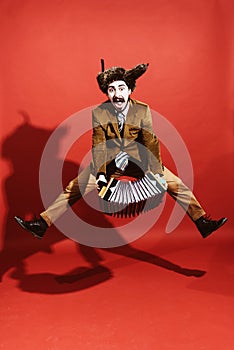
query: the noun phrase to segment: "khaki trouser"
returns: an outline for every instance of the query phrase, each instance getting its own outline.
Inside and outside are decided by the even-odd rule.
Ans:
[[[96,188],[96,180],[95,176],[91,172],[90,167],[86,167],[77,177],[71,181],[70,181],[64,192],[60,194],[57,198],[45,211],[40,214],[42,218],[46,221],[49,226],[59,218],[67,209],[70,206],[80,199],[80,198]],[[164,177],[168,185],[167,191],[171,197],[175,199],[184,209],[192,220],[194,221],[205,214],[205,212],[189,188],[175,175],[171,171],[164,167]]]

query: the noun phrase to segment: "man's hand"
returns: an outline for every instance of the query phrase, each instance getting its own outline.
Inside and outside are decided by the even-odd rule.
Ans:
[[[107,185],[107,181],[105,175],[101,174],[96,181],[96,185],[98,192],[102,189],[102,187]]]

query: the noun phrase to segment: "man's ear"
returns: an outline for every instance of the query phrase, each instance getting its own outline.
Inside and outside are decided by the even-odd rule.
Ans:
[[[130,96],[132,92],[131,89],[128,89],[128,95]]]

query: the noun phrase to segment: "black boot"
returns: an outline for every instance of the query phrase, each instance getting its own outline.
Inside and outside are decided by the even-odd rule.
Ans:
[[[19,217],[15,216],[14,218],[19,225],[24,229],[32,233],[34,237],[39,238],[39,239],[43,238],[44,234],[46,231],[48,227],[48,226],[44,219],[40,217],[39,219],[36,219],[32,221],[25,221]]]
[[[224,225],[227,220],[227,218],[222,218],[216,221],[206,216],[202,216],[197,220],[195,222],[196,225],[203,238],[204,238],[208,237],[211,233],[219,228],[223,225]]]

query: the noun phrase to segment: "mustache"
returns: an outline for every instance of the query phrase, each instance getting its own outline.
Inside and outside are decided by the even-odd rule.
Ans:
[[[125,99],[122,97],[113,97],[113,102],[125,102]]]

